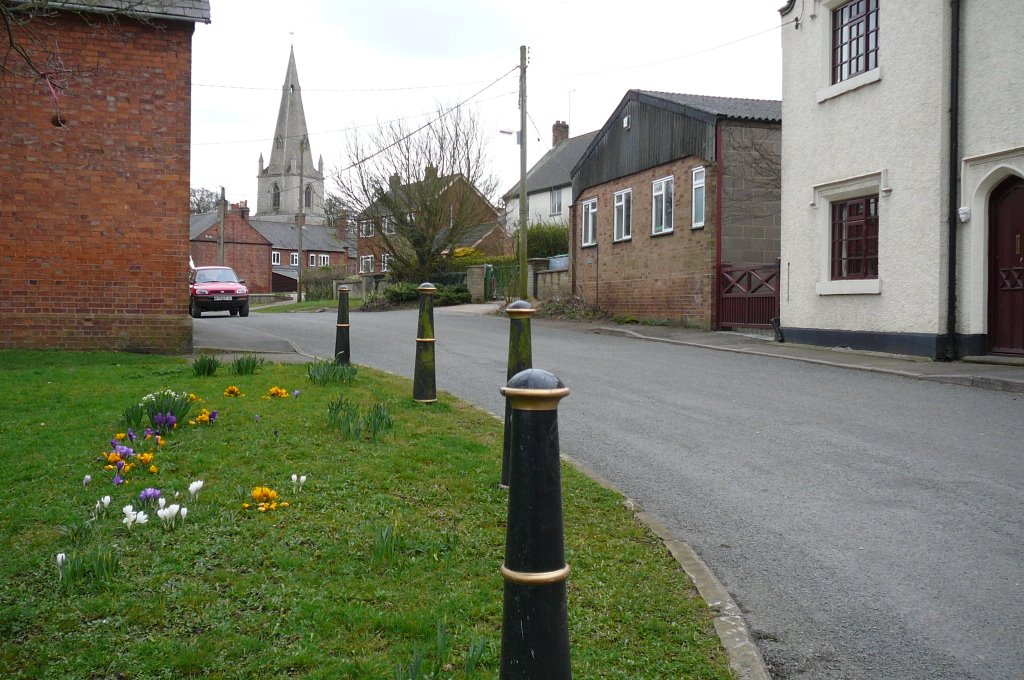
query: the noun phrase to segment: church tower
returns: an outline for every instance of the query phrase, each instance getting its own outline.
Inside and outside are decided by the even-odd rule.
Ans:
[[[302,204],[306,225],[324,225],[324,180],[322,156],[315,166],[309,142],[293,48],[291,48],[269,163],[265,167],[262,152],[259,161],[257,209],[255,217],[272,221],[293,222]]]

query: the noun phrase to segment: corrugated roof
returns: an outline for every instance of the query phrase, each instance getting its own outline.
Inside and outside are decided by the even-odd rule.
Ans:
[[[527,195],[538,192],[571,185],[571,171],[590,144],[600,131],[596,130],[563,141],[547,152],[528,172],[526,178],[526,187]],[[519,183],[518,182],[502,197],[506,200],[519,197]]]
[[[209,0],[97,0],[87,2],[68,0],[70,1],[53,1],[46,3],[47,9],[64,9],[77,12],[110,14],[120,13],[154,19],[209,23],[211,19]],[[13,0],[19,4],[27,4],[33,0]]]
[[[654,91],[636,90],[638,94],[663,100],[678,105],[695,109],[716,116],[734,119],[777,122],[781,122],[781,100],[764,100],[674,93]]]

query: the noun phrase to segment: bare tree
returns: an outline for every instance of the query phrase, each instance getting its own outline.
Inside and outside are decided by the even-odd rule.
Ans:
[[[211,212],[217,209],[219,204],[220,198],[218,193],[205,188],[190,188],[190,214],[198,214]]]
[[[351,165],[335,173],[341,200],[353,209],[361,234],[373,234],[372,247],[379,254],[389,256],[389,269],[396,278],[412,281],[426,280],[445,271],[450,258],[472,228],[497,221],[497,210],[491,201],[498,188],[498,178],[492,174],[484,140],[476,116],[469,110],[457,108],[448,110],[440,109],[430,122],[414,130],[402,121],[382,125],[365,139],[353,135],[346,146]]]

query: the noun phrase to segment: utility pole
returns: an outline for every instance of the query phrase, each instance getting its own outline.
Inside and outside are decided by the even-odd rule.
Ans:
[[[299,210],[296,218],[298,233],[298,255],[297,278],[297,296],[296,301],[301,303],[302,297],[302,292],[301,283],[302,279],[301,272],[303,264],[303,241],[304,219],[304,198],[305,194],[303,185],[305,137],[302,137],[299,143],[299,181],[298,185],[299,203]]]
[[[219,204],[219,220],[218,243],[218,262],[222,267],[225,263],[225,238],[224,234],[226,214],[226,206],[225,189],[222,185]]]
[[[520,49],[520,131],[519,135],[520,149],[519,217],[519,237],[518,241],[519,255],[518,259],[519,271],[519,298],[526,301],[528,292],[527,279],[527,232],[528,204],[526,186],[527,162],[527,133],[526,82],[527,48],[524,44]]]

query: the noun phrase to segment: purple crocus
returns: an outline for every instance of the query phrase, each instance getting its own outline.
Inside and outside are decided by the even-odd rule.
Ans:
[[[122,470],[125,464],[123,460],[118,460],[116,464],[116,467],[119,472]]]
[[[294,398],[298,398],[301,394],[301,390],[296,389],[295,391],[294,389],[293,396]]]
[[[140,492],[139,497],[140,502],[144,503],[156,501],[161,496],[161,492],[159,489],[151,487],[147,487]]]
[[[127,438],[129,442],[133,442],[136,440],[137,436],[135,432],[131,429],[128,429],[127,434]]]
[[[113,479],[113,484],[115,485],[119,485],[123,483],[124,483],[124,479],[119,475],[121,474],[115,474],[115,475]]]
[[[151,437],[154,433],[153,429],[148,427],[144,429],[144,437],[147,438]]]
[[[115,452],[119,454],[123,458],[130,457],[135,455],[134,451],[132,448],[121,445],[116,445],[114,448]]]
[[[168,412],[165,416],[165,423],[168,430],[173,429],[176,423],[176,417],[172,413]]]
[[[163,413],[155,413],[152,418],[154,425],[158,426],[158,428],[163,425],[167,421]]]
[[[209,413],[209,422],[211,423],[215,422],[216,419],[218,415],[218,411],[214,410]]]

